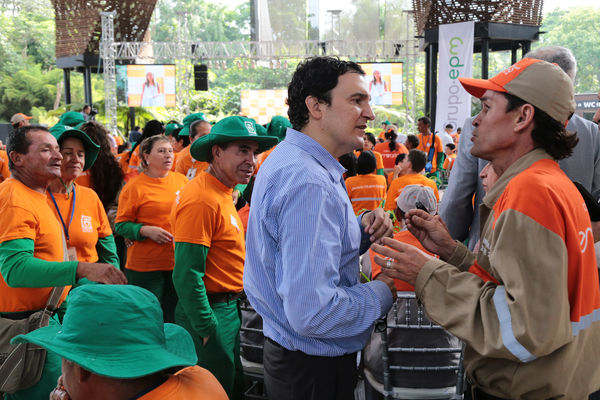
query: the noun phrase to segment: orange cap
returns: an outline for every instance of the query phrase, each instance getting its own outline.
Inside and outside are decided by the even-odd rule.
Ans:
[[[554,119],[562,123],[566,123],[575,111],[574,92],[572,82],[566,73],[558,66],[538,59],[525,58],[488,80],[459,77],[459,80],[467,92],[480,99],[487,90],[508,93],[520,98],[545,112]]]

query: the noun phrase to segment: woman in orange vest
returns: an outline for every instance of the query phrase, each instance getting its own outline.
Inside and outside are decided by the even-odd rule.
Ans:
[[[394,169],[396,157],[402,153],[408,153],[408,151],[404,145],[396,142],[398,135],[393,129],[390,129],[386,132],[385,137],[386,141],[382,143],[375,145],[374,150],[382,154],[383,160],[383,164],[385,173],[390,173]]]
[[[347,178],[345,182],[348,194],[355,214],[358,215],[365,210],[373,210],[378,207],[382,207],[383,203],[385,199],[387,186],[386,181],[384,176],[375,174],[376,162],[374,155],[369,151],[363,151],[358,158],[357,167],[357,175]]]
[[[179,191],[189,181],[181,174],[170,171],[173,163],[173,149],[168,138],[162,135],[156,135],[143,140],[140,146],[140,155],[143,172],[129,181],[121,191],[116,219],[115,232],[132,241],[127,251],[127,262],[124,271],[130,283],[140,286],[154,293],[162,304],[165,321],[173,322],[177,299],[172,280],[172,272],[174,265],[174,246],[170,220],[171,207]]]

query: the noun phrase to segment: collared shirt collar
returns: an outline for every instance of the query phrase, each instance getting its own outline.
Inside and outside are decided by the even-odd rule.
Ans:
[[[333,182],[339,182],[342,178],[346,170],[327,150],[316,141],[310,137],[302,133],[291,128],[287,129],[285,142],[298,147],[307,153],[326,169]]]
[[[509,182],[517,175],[522,172],[536,162],[543,159],[552,159],[552,157],[544,150],[540,148],[536,148],[523,156],[507,168],[483,199],[483,203],[489,208],[491,209],[505,189]]]

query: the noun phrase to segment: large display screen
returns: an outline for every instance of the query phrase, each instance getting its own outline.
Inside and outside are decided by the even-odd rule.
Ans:
[[[116,65],[117,79],[117,96],[119,104],[131,107],[176,107],[175,65]]]
[[[365,72],[369,85],[369,90],[371,98],[370,105],[399,105],[403,103],[403,63],[397,62],[395,63],[359,63]]]

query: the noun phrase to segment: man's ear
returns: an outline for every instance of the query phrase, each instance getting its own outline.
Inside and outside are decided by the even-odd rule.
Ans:
[[[309,113],[311,117],[318,120],[322,118],[322,111],[321,107],[325,106],[321,103],[319,101],[316,97],[312,96],[307,96],[305,100],[305,103],[307,107]]]
[[[15,166],[21,167],[23,165],[24,161],[23,157],[24,155],[20,153],[13,151],[11,151],[8,155]]]
[[[527,103],[518,108],[516,118],[515,131],[521,131],[527,128],[529,125],[534,123],[534,119],[535,109],[533,105]]]

